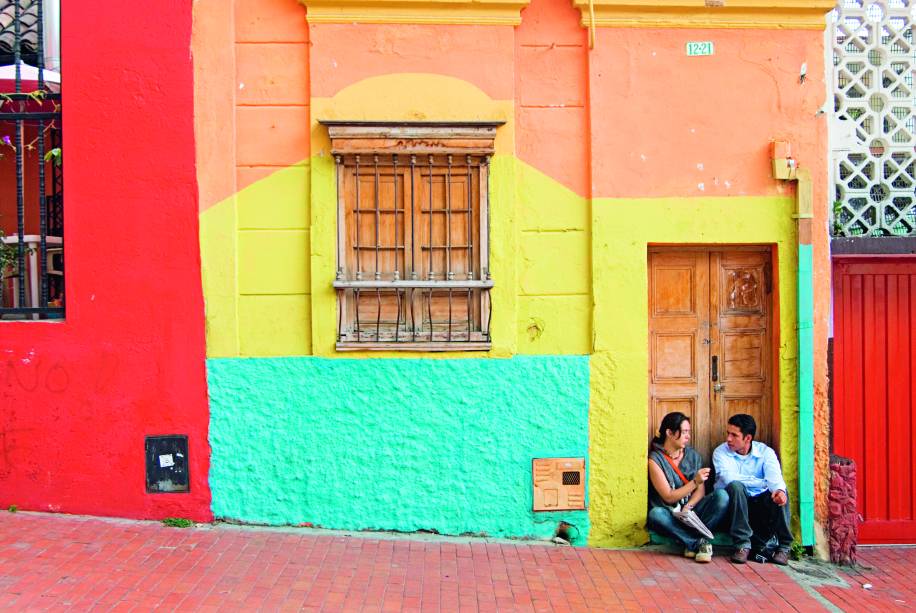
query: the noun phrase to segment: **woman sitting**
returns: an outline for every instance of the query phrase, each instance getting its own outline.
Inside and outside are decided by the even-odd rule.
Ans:
[[[697,531],[678,520],[672,513],[679,510],[693,510],[712,532],[725,515],[728,504],[728,496],[724,490],[715,490],[707,495],[705,484],[711,469],[702,467],[703,462],[699,453],[690,446],[691,430],[689,418],[681,412],[673,412],[666,415],[659,426],[658,435],[652,439],[648,459],[649,490],[647,528],[674,539],[685,545],[684,556],[700,562],[710,562],[712,557],[712,545]]]

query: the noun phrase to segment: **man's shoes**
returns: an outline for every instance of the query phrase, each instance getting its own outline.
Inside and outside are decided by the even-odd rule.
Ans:
[[[744,564],[747,562],[750,552],[750,548],[739,548],[733,554],[730,559],[732,563],[739,564]]]
[[[699,563],[708,563],[712,561],[713,551],[712,544],[704,540],[703,539],[695,555],[695,561]]]
[[[773,554],[771,558],[771,562],[778,565],[784,566],[788,566],[789,552],[786,550],[780,549]]]

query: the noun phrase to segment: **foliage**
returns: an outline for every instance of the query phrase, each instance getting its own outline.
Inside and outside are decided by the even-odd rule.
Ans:
[[[840,218],[843,208],[843,200],[835,200],[833,203],[833,230],[832,232],[833,236],[841,236],[843,229]]]
[[[195,524],[193,521],[185,518],[169,517],[162,520],[163,524],[170,527],[181,528],[186,528],[191,527]]]
[[[10,513],[14,513],[18,511],[18,506],[14,504],[12,504],[8,507],[8,510]]]
[[[806,555],[806,551],[804,546],[798,541],[794,541],[792,544],[790,554],[792,559],[796,561],[800,560]]]
[[[18,262],[18,250],[16,245],[11,245],[4,242],[0,242],[0,278],[4,276],[5,271],[9,268],[14,268]],[[5,237],[5,233],[0,229],[0,241]]]
[[[47,162],[53,159],[55,166],[61,166],[62,160],[62,152],[60,147],[56,147],[46,152],[44,157],[44,161]]]

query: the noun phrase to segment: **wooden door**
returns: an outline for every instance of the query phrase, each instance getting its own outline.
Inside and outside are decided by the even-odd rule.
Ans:
[[[723,441],[728,416],[737,413],[753,414],[758,425],[757,439],[777,447],[774,437],[772,399],[772,361],[770,254],[766,249],[681,250],[654,249],[649,252],[649,389],[650,405],[649,428],[651,436],[666,413],[679,410],[692,418],[693,444],[708,462],[712,449]]]
[[[834,341],[833,366],[833,445],[835,453],[856,461],[857,509],[864,520],[859,529],[859,543],[916,543],[916,462],[916,439],[912,434],[916,425],[916,258],[865,257],[834,260],[833,273]]]

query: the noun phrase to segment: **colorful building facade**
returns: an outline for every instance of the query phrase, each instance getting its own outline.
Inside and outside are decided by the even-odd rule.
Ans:
[[[812,173],[815,229],[824,226],[826,128],[818,113],[825,100],[822,31],[827,6],[633,9],[611,4],[578,5],[544,0],[468,7],[446,3],[236,2],[233,11],[197,4],[194,40],[202,260],[207,316],[212,459],[210,482],[215,516],[269,523],[313,523],[331,527],[550,537],[560,519],[579,527],[582,542],[600,545],[634,544],[644,539],[645,448],[650,409],[649,251],[681,245],[689,249],[761,246],[771,259],[773,288],[767,346],[751,345],[768,357],[769,438],[780,447],[794,498],[798,492],[797,197],[795,183],[773,178],[772,141],[790,142],[797,163]],[[484,353],[339,352],[336,348],[337,191],[334,155],[325,121],[400,122],[499,121],[490,168],[490,262],[492,279],[492,347]],[[531,462],[534,457],[587,457],[588,510],[544,515],[531,511]],[[815,324],[813,352],[817,449],[808,471],[824,489],[826,438],[824,329]],[[815,296],[827,293],[826,238],[814,232]],[[691,43],[709,42],[712,56],[690,56]],[[238,454],[245,445],[270,453]]]
[[[256,0],[170,4],[186,26],[155,33],[171,55],[154,62],[140,44],[132,52],[143,69],[135,80],[117,71],[121,106],[111,110],[111,125],[163,144],[152,160],[130,149],[119,160],[123,184],[157,186],[128,208],[105,201],[107,168],[68,166],[68,260],[67,323],[42,328],[48,353],[106,308],[105,327],[88,327],[78,368],[102,374],[99,355],[118,356],[119,377],[79,395],[54,396],[65,416],[40,422],[20,416],[7,423],[57,437],[75,455],[87,439],[97,444],[118,430],[106,498],[55,493],[81,490],[79,472],[51,460],[29,472],[14,468],[5,483],[19,493],[32,478],[46,485],[19,497],[20,507],[141,517],[187,516],[269,524],[547,538],[565,521],[576,544],[623,546],[645,542],[646,438],[652,422],[669,409],[691,412],[707,448],[722,438],[723,414],[758,411],[767,440],[779,449],[802,541],[813,546],[826,511],[828,432],[825,319],[816,310],[829,304],[824,40],[825,3],[660,6],[545,0],[482,3]],[[339,276],[340,175],[328,124],[376,126],[485,125],[496,128],[487,165],[489,308],[487,348],[474,351],[340,351]],[[143,436],[187,433],[190,449],[191,495],[143,493]],[[586,458],[584,509],[533,512],[532,461],[539,458]],[[68,71],[65,155],[93,160],[86,138],[102,136],[80,122],[78,94],[94,101],[95,68],[67,33],[79,16],[61,25]],[[89,277],[92,261],[111,260],[90,237],[108,234],[92,223],[108,206],[110,219],[144,237],[110,267],[112,296]],[[16,322],[16,360],[36,344],[32,323]],[[104,405],[105,425],[83,418],[91,406]],[[124,298],[124,278],[143,284]],[[170,91],[150,85],[161,77]]]

